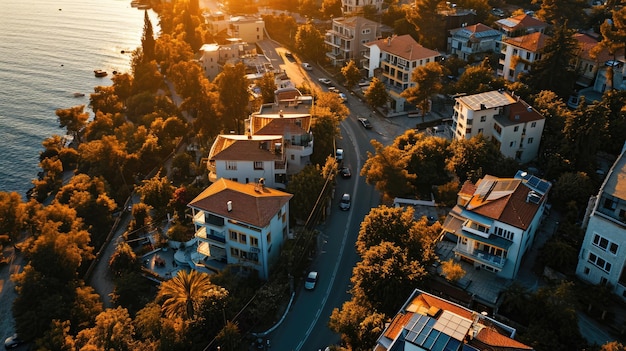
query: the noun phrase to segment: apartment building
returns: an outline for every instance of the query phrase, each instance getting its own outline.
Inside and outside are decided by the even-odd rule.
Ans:
[[[448,38],[448,53],[455,55],[468,62],[471,57],[475,61],[481,60],[481,56],[488,55],[495,52],[500,52],[500,42],[502,38],[502,33],[497,30],[480,23],[474,25],[453,29],[449,31],[450,35]]]
[[[524,254],[531,248],[537,234],[545,208],[551,183],[519,170],[513,178],[499,178],[488,175],[474,183],[466,181],[459,193],[456,206],[450,211],[444,222],[442,237],[457,241],[454,250],[455,258],[471,263],[475,268],[493,272],[496,276],[507,279],[514,279],[519,271]]]
[[[533,63],[541,58],[540,50],[544,47],[549,36],[539,32],[535,33],[503,39],[501,51],[502,57],[499,61],[499,65],[497,71],[497,75],[502,77],[511,82],[515,82],[520,73],[526,73],[530,71]]]
[[[535,33],[545,33],[550,25],[528,14],[523,14],[498,20],[495,23],[504,36],[509,37],[515,37]]]
[[[592,284],[610,286],[615,294],[626,300],[626,181],[626,146],[606,176],[597,196],[592,197],[589,204],[589,217],[585,220],[587,224],[584,238],[579,255],[576,273],[579,278]]]
[[[328,51],[326,55],[334,66],[341,66],[351,60],[355,61],[359,67],[363,66],[363,60],[367,50],[364,44],[377,39],[380,35],[380,29],[381,25],[377,22],[369,20],[363,17],[356,16],[354,17],[342,17],[332,19],[332,28],[325,33],[325,43]]]
[[[441,56],[439,52],[424,47],[408,35],[394,36],[378,40],[365,44],[369,51],[366,57],[366,66],[369,77],[378,76],[381,81],[385,84],[392,99],[391,106],[392,110],[400,112],[405,110],[406,99],[399,95],[408,88],[416,85],[411,79],[413,70],[430,62],[435,62],[441,60]]]
[[[363,8],[366,6],[373,6],[377,12],[381,12],[384,1],[382,0],[342,0],[342,12],[346,15],[352,15],[363,14]]]
[[[493,141],[504,156],[512,158],[521,163],[531,162],[537,156],[545,122],[545,118],[528,104],[517,96],[505,91],[491,91],[478,94],[457,97],[455,101],[452,128],[454,137],[458,139],[469,139],[476,135],[481,134]]]
[[[221,178],[206,189],[188,204],[192,211],[196,237],[198,241],[197,251],[203,258],[200,262],[214,270],[231,266],[247,271],[257,273],[261,279],[268,280],[272,264],[278,260],[281,249],[289,234],[289,202],[293,195],[264,186],[263,182],[243,184]]]

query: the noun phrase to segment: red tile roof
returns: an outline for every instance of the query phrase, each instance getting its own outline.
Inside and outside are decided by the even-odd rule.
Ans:
[[[237,221],[249,224],[255,227],[262,228],[268,226],[271,220],[278,212],[294,195],[277,190],[266,187],[259,188],[255,183],[243,184],[225,179],[220,178],[189,203],[189,206],[227,218]],[[228,211],[227,205],[228,201],[232,201],[232,210]]]
[[[579,42],[579,48],[578,57],[584,60],[595,62],[605,62],[612,59],[612,56],[606,48],[597,53],[596,58],[592,58],[590,54],[591,50],[599,44],[598,40],[588,34],[584,33],[577,33],[572,36]]]
[[[475,338],[479,341],[491,347],[505,348],[509,350],[533,350],[533,348],[517,341],[513,339],[499,333],[497,331],[487,327],[481,329]]]
[[[525,28],[543,28],[548,27],[548,24],[532,16],[525,14],[519,15],[499,20],[495,23],[504,28],[508,28],[510,30]]]
[[[440,56],[439,52],[426,48],[415,41],[410,35],[406,34],[407,35],[395,36],[389,37],[365,44],[367,47],[375,45],[380,48],[380,50],[403,58],[412,61]]]
[[[405,313],[400,313],[396,315],[386,330],[384,336],[391,339],[396,339],[404,327],[410,320],[414,314],[413,312],[407,312]]]
[[[536,32],[535,33],[529,34],[522,36],[510,38],[504,38],[504,43],[518,47],[531,52],[537,52],[545,46],[546,40],[550,37],[542,33]]]
[[[284,136],[288,134],[293,135],[300,135],[308,133],[310,131],[311,123],[311,118],[310,114],[284,114],[282,118],[279,114],[274,114],[270,115],[254,115],[251,119],[251,133],[254,135],[280,135]]]
[[[508,117],[510,121],[518,123],[522,123],[544,119],[544,117],[534,109],[531,108],[527,105],[519,101],[509,105],[509,115]]]
[[[255,138],[248,139],[232,138],[228,135],[219,135],[216,140],[209,156],[209,160],[244,161],[270,161],[275,160],[279,161],[283,158],[282,154],[273,152],[274,147],[274,143],[282,143],[282,136],[275,135],[275,138],[267,138],[263,139]],[[261,144],[265,144],[266,147],[261,147]]]

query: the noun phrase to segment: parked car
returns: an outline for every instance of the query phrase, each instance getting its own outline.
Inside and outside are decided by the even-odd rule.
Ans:
[[[343,102],[345,102],[343,103],[347,102],[347,96],[343,93],[342,92],[338,93],[339,96],[342,101]]]
[[[367,118],[360,117],[359,119],[358,117],[358,121],[362,124],[364,128],[368,129],[372,129],[372,126],[370,122]]]
[[[318,81],[323,84],[328,85],[330,85],[332,83],[330,79],[326,78],[319,78]]]
[[[334,93],[338,93],[339,91],[334,86],[330,86],[329,88],[328,86],[328,91]]]
[[[17,334],[13,334],[13,335],[5,339],[4,345],[5,349],[13,349],[23,344],[23,341],[19,338]]]
[[[351,176],[351,172],[349,167],[343,167],[340,169],[340,173],[343,178],[350,178]]]
[[[292,59],[294,58],[292,53],[288,51],[285,52],[285,57]]]
[[[305,281],[305,286],[304,284],[305,289],[309,290],[313,290],[315,287],[318,277],[318,272],[314,271],[310,271]]]
[[[309,71],[313,69],[313,67],[308,63],[304,62],[303,61],[302,66],[304,69]]]
[[[346,211],[350,209],[351,203],[351,198],[350,194],[344,193],[341,198],[339,205],[339,208],[342,210]]]

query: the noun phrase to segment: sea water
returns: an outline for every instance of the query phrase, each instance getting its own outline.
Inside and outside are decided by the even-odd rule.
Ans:
[[[112,71],[129,72],[133,50],[140,46],[144,23],[144,11],[131,6],[131,0],[1,0],[0,5],[0,191],[17,192],[24,196],[39,172],[39,154],[43,150],[42,141],[55,134],[66,135],[65,129],[61,128],[54,110],[85,105],[85,110],[92,113],[89,107],[89,94],[93,92],[95,86],[110,86]],[[158,19],[152,11],[148,11],[154,30],[158,34]],[[96,78],[93,71],[97,69],[106,70],[109,75],[103,78]]]

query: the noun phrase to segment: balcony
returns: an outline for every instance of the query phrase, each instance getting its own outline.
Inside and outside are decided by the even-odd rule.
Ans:
[[[226,243],[226,231],[217,231],[213,229],[207,229],[207,227],[201,227],[195,234],[196,237],[202,241],[212,242],[216,242],[222,244],[222,245]]]
[[[463,224],[462,228],[463,230],[468,232],[479,236],[485,238],[489,238],[490,234],[489,233],[489,227],[487,227],[478,223],[468,220]]]
[[[503,257],[494,255],[482,250],[473,250],[473,252],[467,251],[461,247],[457,245],[453,250],[455,253],[486,265],[492,266],[496,268],[501,270],[505,266],[507,259]]]

